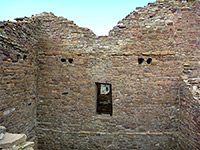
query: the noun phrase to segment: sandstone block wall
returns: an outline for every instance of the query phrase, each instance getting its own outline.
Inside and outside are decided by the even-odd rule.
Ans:
[[[38,149],[156,149],[179,149],[198,148],[199,128],[199,99],[198,95],[199,85],[199,72],[200,68],[199,57],[199,1],[158,1],[138,8],[123,19],[110,31],[109,36],[97,37],[90,29],[78,27],[75,23],[62,17],[58,17],[51,13],[44,13],[25,19],[19,18],[17,23],[2,22],[0,27],[2,42],[1,54],[2,68],[2,100],[0,105],[2,117],[1,124],[5,125],[11,132],[25,132],[31,138],[38,136]],[[96,83],[112,84],[112,115],[105,114],[97,115],[97,90]],[[195,80],[195,86],[189,87],[184,83],[186,79],[192,85],[191,81]],[[18,123],[17,118],[23,121]],[[189,136],[189,142],[185,142]],[[194,88],[196,93],[192,92]]]
[[[6,128],[4,126],[0,126],[0,136],[1,134],[0,141],[0,149],[3,150],[35,150],[33,149],[34,143],[35,142],[28,142],[26,141],[27,137],[25,134],[14,134],[6,132]]]
[[[48,35],[48,42],[44,42],[44,47],[39,53],[39,71],[40,69],[38,84],[38,128],[39,148],[43,149],[52,147],[58,149],[64,147],[67,149],[73,149],[75,138],[74,134],[79,137],[82,133],[97,144],[97,147],[103,148],[103,140],[99,141],[95,136],[91,136],[92,133],[99,135],[104,134],[111,134],[111,138],[115,135],[127,138],[129,142],[135,140],[134,135],[139,137],[135,145],[130,144],[128,148],[139,148],[142,146],[139,139],[147,140],[145,136],[139,135],[142,134],[151,136],[156,139],[159,135],[160,142],[153,144],[152,147],[158,148],[164,146],[171,145],[175,150],[176,144],[174,137],[178,128],[178,113],[177,109],[178,105],[177,97],[178,93],[178,76],[179,72],[174,71],[178,66],[177,59],[173,51],[163,53],[159,50],[149,54],[143,53],[138,54],[136,50],[140,47],[125,48],[127,42],[123,38],[107,37],[95,37],[93,33],[89,30],[80,28],[65,19],[46,14],[46,16],[41,18],[42,27]],[[96,95],[95,82],[112,84],[113,104],[113,113],[112,117],[97,116],[96,111]],[[116,145],[119,141],[115,139],[113,142],[106,146],[107,149],[115,147],[119,149],[125,148],[127,144]],[[87,143],[84,138],[79,141],[84,147],[87,145],[91,146],[91,143]],[[137,63],[140,57],[145,61],[141,64]],[[151,57],[152,61],[149,65],[147,60]],[[68,59],[73,59],[72,64]],[[60,139],[60,133],[64,133]],[[145,144],[146,149],[150,146]],[[127,136],[130,134],[134,136]]]
[[[199,129],[200,123],[200,112],[199,95],[194,97],[193,92],[192,94],[190,88],[194,88],[193,87],[195,83],[199,85],[199,80],[196,81],[192,80],[193,81],[190,80],[188,84],[188,81],[186,85],[186,83],[182,84],[181,91],[181,111],[180,130],[182,134],[181,134],[179,139],[180,141],[180,148],[183,149],[199,149],[200,147],[199,138],[200,140],[200,127]],[[196,95],[197,90],[199,93],[199,88],[198,86],[198,90],[192,89],[192,90]]]
[[[0,84],[1,82],[0,91],[0,124],[7,127],[8,132],[23,133],[27,134],[29,139],[31,138],[35,139],[36,135],[35,133],[36,123],[36,106],[37,74],[37,57],[38,30],[37,24],[33,21],[27,20],[28,21],[12,23],[14,22],[0,22],[0,70]]]
[[[199,19],[199,2],[193,4],[193,6],[189,8],[182,8],[182,15],[180,12],[177,18],[181,18],[176,21],[177,37],[183,39],[179,41],[177,46],[179,55],[179,61],[181,62],[182,72],[180,86],[180,124],[179,128],[181,132],[179,144],[180,142],[180,149],[200,149],[200,145],[199,141],[200,137],[200,132],[199,128],[200,126],[199,122],[200,110],[200,92],[199,88],[200,82],[200,51],[199,47],[200,47],[199,37],[200,33]]]

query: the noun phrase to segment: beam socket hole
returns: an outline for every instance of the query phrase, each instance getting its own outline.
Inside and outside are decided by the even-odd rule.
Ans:
[[[143,58],[138,58],[138,64],[142,64],[144,60]]]
[[[152,60],[152,58],[148,58],[147,61],[148,64],[151,64]]]
[[[73,63],[73,59],[71,58],[69,58],[68,61],[69,63]]]
[[[66,62],[66,59],[65,58],[61,58],[61,62]]]

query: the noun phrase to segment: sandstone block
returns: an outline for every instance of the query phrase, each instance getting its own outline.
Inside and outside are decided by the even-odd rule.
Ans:
[[[165,24],[171,26],[169,25],[173,25],[173,21],[171,20],[167,20],[166,19]]]
[[[190,64],[189,63],[185,63],[184,66],[185,67],[190,67]]]
[[[152,52],[152,55],[156,55],[156,56],[161,54],[161,52],[160,51],[159,51]]]
[[[34,142],[26,142],[22,143],[13,148],[12,150],[33,150]]]
[[[169,51],[168,54],[171,55],[175,55],[177,53],[174,51]]]
[[[8,133],[6,132],[4,136],[3,140],[0,140],[0,148],[10,148],[16,145],[18,145],[26,141],[27,137],[25,134],[14,134]]]
[[[167,55],[168,53],[168,51],[161,51],[161,55]]]
[[[142,55],[147,56],[151,55],[151,52],[146,52],[142,53]]]

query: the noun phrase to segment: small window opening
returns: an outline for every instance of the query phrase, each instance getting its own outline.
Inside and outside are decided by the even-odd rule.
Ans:
[[[66,59],[65,58],[61,58],[61,62],[66,62]]]
[[[148,65],[149,64],[152,62],[152,58],[148,58],[147,61]]]
[[[143,58],[138,58],[138,64],[142,64],[144,60]]]
[[[97,103],[96,109],[96,113],[99,114],[108,114],[112,116],[112,93],[111,84],[105,83],[96,83],[96,87],[97,99],[96,103]]]
[[[69,63],[73,63],[73,59],[71,58],[69,58],[68,61]]]

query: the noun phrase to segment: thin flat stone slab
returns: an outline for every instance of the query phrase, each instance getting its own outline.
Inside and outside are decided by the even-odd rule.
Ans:
[[[29,148],[34,146],[34,142],[25,142],[27,143],[23,143],[25,144],[20,147],[24,149]]]
[[[26,142],[22,143],[13,148],[9,149],[11,148],[5,148],[1,150],[31,150],[33,149],[34,143],[34,142]],[[32,148],[32,149],[31,149],[31,148]]]
[[[31,147],[27,147],[29,148],[25,148],[24,150],[35,150]]]
[[[14,134],[8,133],[6,132],[3,139],[1,140],[0,141],[0,148],[10,148],[15,147],[15,146],[25,142],[27,138],[28,137],[24,134]]]

